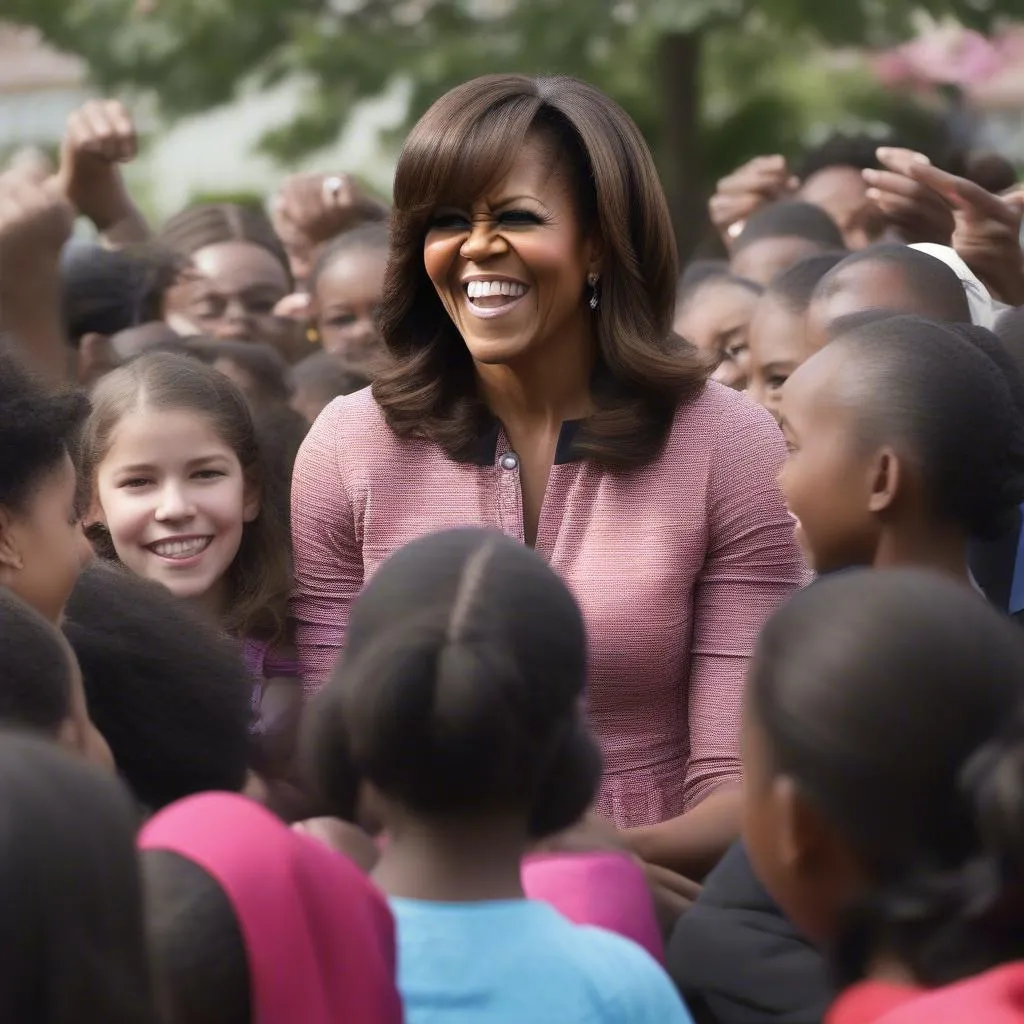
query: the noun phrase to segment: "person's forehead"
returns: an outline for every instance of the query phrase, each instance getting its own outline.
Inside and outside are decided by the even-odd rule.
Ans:
[[[843,206],[857,206],[864,202],[866,191],[866,184],[860,171],[851,166],[836,166],[823,169],[810,176],[800,189],[800,197],[805,201],[825,208]]]
[[[287,286],[287,278],[283,266],[270,252],[253,243],[242,241],[231,241],[208,246],[197,251],[192,257],[192,269],[206,282],[233,289],[242,289],[257,286]]]

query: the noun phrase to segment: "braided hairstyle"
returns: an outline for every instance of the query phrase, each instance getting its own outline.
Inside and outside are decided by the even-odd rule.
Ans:
[[[748,713],[763,735],[769,774],[790,778],[800,796],[845,844],[866,879],[865,888],[841,909],[832,948],[834,965],[843,986],[864,977],[879,952],[894,959],[924,985],[941,986],[1024,956],[1024,668],[1024,637],[1015,625],[962,584],[923,570],[853,570],[829,577],[800,593],[772,617],[760,636],[748,681]]]

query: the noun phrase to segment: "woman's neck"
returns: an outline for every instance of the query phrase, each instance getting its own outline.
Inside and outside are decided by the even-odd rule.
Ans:
[[[934,569],[964,583],[972,583],[967,561],[967,538],[962,530],[953,527],[916,525],[914,529],[886,532],[882,536],[873,565],[877,568],[887,568],[915,566]]]
[[[529,843],[522,820],[494,819],[465,825],[435,825],[407,820],[389,827],[388,839],[372,877],[378,885],[389,896],[440,902],[473,902],[524,898],[521,880],[521,860]]]
[[[476,363],[476,372],[481,394],[488,407],[507,429],[515,430],[518,425],[532,429],[547,427],[557,429],[564,421],[585,418],[593,409],[590,388],[596,343],[591,326],[587,324],[567,325],[563,337],[539,345],[535,351],[528,351],[513,362],[498,364]]]

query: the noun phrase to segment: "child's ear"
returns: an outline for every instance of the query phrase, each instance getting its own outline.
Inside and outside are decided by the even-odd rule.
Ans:
[[[6,508],[0,507],[0,574],[5,570],[18,571],[24,568],[24,561],[14,528],[14,521],[10,513]]]
[[[244,486],[243,497],[243,522],[251,524],[259,515],[262,507],[261,488],[257,482],[247,478]]]
[[[895,501],[903,483],[903,467],[899,455],[891,448],[886,446],[879,450],[872,463],[868,507],[871,512],[876,513],[882,512],[891,507]]]

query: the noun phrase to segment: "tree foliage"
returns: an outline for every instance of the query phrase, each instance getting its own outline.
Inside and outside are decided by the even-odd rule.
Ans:
[[[1001,18],[1024,17],[1023,0],[198,0],[2,0],[4,18],[37,26],[56,46],[85,57],[100,89],[114,94],[129,89],[155,92],[164,113],[174,118],[228,101],[244,86],[264,86],[298,74],[308,82],[308,96],[298,117],[268,135],[265,148],[284,160],[309,153],[336,137],[354,103],[381,94],[397,76],[411,84],[410,120],[450,86],[479,74],[498,71],[557,72],[585,77],[617,99],[636,119],[656,150],[676,148],[662,164],[676,171],[692,156],[679,153],[681,133],[671,131],[674,118],[702,126],[699,148],[705,149],[704,175],[687,170],[688,187],[754,152],[795,150],[814,110],[839,90],[848,110],[859,101],[857,85],[798,78],[809,54],[821,44],[888,45],[909,37],[916,12],[955,16],[968,26],[986,30]],[[665,66],[666,42],[683,34],[694,37],[692,83]]]

